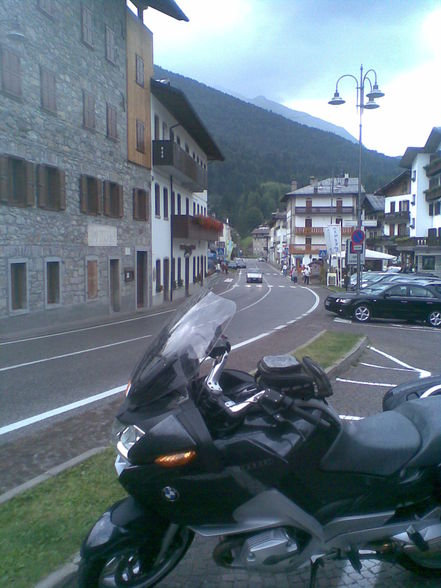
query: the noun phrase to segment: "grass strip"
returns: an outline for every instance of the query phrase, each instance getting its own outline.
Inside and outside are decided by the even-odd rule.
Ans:
[[[118,482],[113,466],[114,449],[109,448],[101,453],[21,494],[0,506],[0,586],[19,588],[28,588],[68,561],[78,550],[88,530],[100,515],[113,503],[124,496],[125,492]]]
[[[297,348],[294,354],[300,359],[305,356],[309,356],[315,361],[319,363],[325,369],[331,366],[346,355],[363,337],[354,334],[326,331],[311,343],[301,347]]]
[[[124,496],[125,492],[118,482],[113,466],[115,451],[110,448],[101,453],[21,494],[0,506],[0,586],[13,586],[17,588],[28,588],[68,561],[78,550],[88,530],[102,513],[112,504]],[[356,335],[326,331],[311,343],[296,350],[295,355],[300,359],[306,354],[325,368],[330,366],[346,355],[361,338]]]

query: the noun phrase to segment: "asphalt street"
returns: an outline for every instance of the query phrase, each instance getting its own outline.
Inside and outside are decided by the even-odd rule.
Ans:
[[[263,355],[282,353],[295,349],[324,330],[359,333],[368,337],[368,345],[358,362],[333,379],[334,395],[331,402],[341,415],[361,417],[380,411],[382,396],[392,385],[441,371],[441,331],[426,326],[377,322],[361,325],[335,318],[324,310],[323,301],[328,291],[315,283],[308,287],[293,284],[270,266],[264,263],[264,283],[246,285],[244,270],[219,277],[213,290],[237,302],[237,312],[227,331],[233,345],[228,366],[251,371]],[[62,406],[123,385],[149,339],[157,332],[172,309],[162,308],[143,316],[124,317],[125,322],[88,330],[95,325],[82,325],[81,330],[62,337],[53,333],[32,333],[32,339],[24,334],[19,342],[2,342],[1,369],[6,368],[2,375],[1,404],[8,407],[8,415],[2,410],[0,428],[34,415],[49,411],[52,406]],[[4,492],[94,447],[108,445],[110,427],[123,393],[119,392],[106,398],[2,435],[0,439],[0,459],[7,464],[14,455],[14,467],[2,470],[0,492]],[[222,570],[211,562],[212,540],[198,539],[176,571],[160,584],[166,588],[183,587],[308,586],[308,572],[266,577]],[[354,586],[361,588],[400,586],[407,588],[418,586],[435,588],[440,582],[419,579],[391,565],[367,561],[360,576],[347,564],[330,564],[320,572],[318,586]],[[74,586],[74,578],[69,578],[64,585]]]

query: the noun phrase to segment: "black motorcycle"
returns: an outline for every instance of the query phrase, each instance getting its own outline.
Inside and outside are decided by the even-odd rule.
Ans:
[[[115,437],[118,456],[115,464],[119,480],[130,496],[112,506],[94,525],[82,546],[79,576],[80,586],[120,586],[136,588],[153,586],[166,576],[184,556],[195,534],[220,539],[212,554],[216,563],[225,568],[274,573],[287,572],[311,563],[310,587],[314,587],[318,566],[329,560],[347,560],[359,571],[365,558],[397,563],[420,575],[441,577],[441,395],[398,403],[393,409],[356,421],[342,421],[327,401],[333,390],[325,371],[306,356],[300,361],[291,355],[268,356],[259,361],[256,375],[224,368],[231,346],[222,334],[235,312],[235,304],[210,292],[202,292],[191,304],[183,305],[150,346],[134,372],[116,422]],[[204,373],[202,363],[211,356],[212,364]]]

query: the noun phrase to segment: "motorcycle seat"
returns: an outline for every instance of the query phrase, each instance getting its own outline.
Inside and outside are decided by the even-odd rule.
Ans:
[[[408,462],[407,467],[426,467],[441,464],[441,396],[426,397],[428,398],[419,399],[401,403],[395,410],[407,418],[417,429],[422,439],[422,444],[417,454]]]
[[[320,463],[322,470],[335,472],[356,473],[383,476],[388,476],[398,471],[416,455],[422,444],[421,436],[416,426],[404,415],[396,411],[388,411],[356,421],[343,421],[341,429],[338,436]]]

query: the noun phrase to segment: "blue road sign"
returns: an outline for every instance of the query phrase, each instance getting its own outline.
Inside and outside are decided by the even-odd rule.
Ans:
[[[357,229],[353,231],[351,236],[351,240],[353,244],[358,245],[363,243],[365,238],[365,234],[363,230],[359,229]]]

